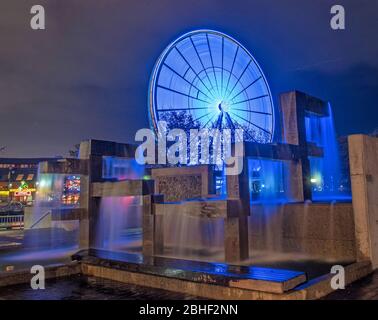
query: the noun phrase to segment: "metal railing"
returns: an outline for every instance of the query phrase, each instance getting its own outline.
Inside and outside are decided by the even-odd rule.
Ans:
[[[52,212],[50,209],[49,211],[48,211],[45,213],[30,226],[30,229],[32,229],[37,225],[48,216],[53,213]]]
[[[24,215],[0,215],[0,228],[23,228],[24,224]]]
[[[5,213],[11,211],[16,212],[20,212],[23,210],[24,206],[21,202],[13,201],[11,201],[4,205],[0,206],[0,213]]]

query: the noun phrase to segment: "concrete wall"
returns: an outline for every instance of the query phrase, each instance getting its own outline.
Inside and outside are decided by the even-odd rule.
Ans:
[[[355,226],[356,224],[355,232],[357,252],[357,256],[358,260],[370,259],[375,270],[378,266],[378,138],[361,135],[351,135],[348,139],[351,177]]]
[[[249,218],[250,235],[249,237],[251,252],[258,250],[266,250],[289,253],[299,253],[311,256],[311,258],[333,261],[355,261],[356,257],[355,244],[353,210],[351,203],[326,204],[318,203],[275,205],[254,205],[251,209],[251,215]]]
[[[51,212],[51,208],[45,208],[38,211],[37,214],[33,214],[34,208],[32,207],[25,207],[24,210],[24,228],[29,230],[32,225],[33,229],[48,228],[52,227],[51,226],[51,214],[47,214],[47,212]]]
[[[155,182],[155,194],[164,194],[164,200],[168,202],[173,201],[179,201],[192,198],[206,197],[210,194],[214,193],[214,182],[213,171],[211,167],[207,165],[201,165],[199,166],[176,167],[152,169],[152,178]]]

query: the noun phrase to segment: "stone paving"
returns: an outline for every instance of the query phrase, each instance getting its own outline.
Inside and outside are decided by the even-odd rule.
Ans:
[[[29,284],[15,285],[3,288],[0,288],[0,300],[175,300],[184,300],[201,299],[199,298],[184,294],[171,292],[165,290],[155,289],[121,283],[110,280],[75,275],[70,277],[46,281],[46,290],[32,290]]]
[[[378,271],[375,271],[374,273],[354,283],[349,286],[344,290],[339,290],[325,297],[324,300],[378,300]]]
[[[145,287],[126,284],[104,279],[76,275],[70,277],[46,281],[46,290],[32,290],[28,284],[16,285],[11,286],[0,289],[0,300],[13,300],[17,299],[26,300],[173,300],[171,299],[185,300],[200,299],[199,297],[191,296],[186,294],[171,292],[165,290],[155,289]],[[349,286],[344,290],[340,290],[327,296],[322,300],[378,300],[378,270],[375,273]]]

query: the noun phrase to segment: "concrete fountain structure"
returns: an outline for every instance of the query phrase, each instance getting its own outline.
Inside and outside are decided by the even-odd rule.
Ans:
[[[319,99],[297,91],[280,95],[283,143],[262,144],[246,142],[243,157],[244,172],[237,176],[228,176],[226,180],[226,196],[217,195],[214,168],[209,165],[181,167],[137,168],[138,174],[132,176],[133,167],[119,179],[104,177],[104,158],[114,158],[129,161],[134,161],[136,146],[127,144],[95,140],[81,142],[79,158],[40,163],[40,174],[73,174],[81,176],[80,205],[74,208],[51,208],[50,213],[32,222],[28,225],[46,227],[50,223],[59,222],[61,228],[66,222],[79,221],[78,245],[81,250],[73,258],[79,262],[82,273],[140,285],[144,285],[211,298],[268,299],[299,299],[318,298],[331,292],[329,270],[309,276],[308,270],[290,269],[290,265],[277,261],[257,262],[255,254],[269,250],[276,241],[280,243],[278,250],[287,254],[300,253],[314,259],[328,262],[327,268],[333,264],[345,265],[347,284],[366,275],[378,266],[378,249],[375,244],[377,238],[376,217],[377,213],[378,173],[376,164],[378,145],[377,139],[359,135],[349,137],[350,165],[353,202],[312,202],[311,162],[309,158],[323,158],[325,150],[306,138],[306,115],[310,114],[320,118],[329,116],[327,103]],[[99,234],[101,200],[110,197],[135,197],[134,208],[140,210],[140,249],[137,253],[125,250],[109,251],[98,245],[104,241]],[[249,159],[266,159],[280,162],[284,171],[282,182],[290,200],[280,204],[251,202]],[[189,256],[172,257],[169,246],[172,224],[167,224],[172,217],[177,220],[192,219],[198,222],[199,230],[189,230],[183,241],[175,245],[183,246],[189,239],[199,237],[210,230],[207,226],[214,221],[222,222],[218,231],[221,255],[215,258],[211,255],[212,241],[206,243],[210,246],[197,257]],[[111,216],[115,212],[105,212]]]

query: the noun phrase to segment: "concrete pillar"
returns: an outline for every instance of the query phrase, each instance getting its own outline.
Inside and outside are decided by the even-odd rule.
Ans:
[[[324,104],[321,100],[311,97],[296,91],[291,91],[280,95],[280,102],[282,126],[282,135],[284,142],[289,144],[298,145],[301,147],[301,154],[299,166],[296,169],[296,176],[288,175],[293,178],[290,182],[291,188],[297,191],[302,190],[302,195],[297,195],[300,201],[307,200],[312,200],[311,171],[308,156],[307,140],[306,135],[305,119],[306,109],[310,109],[312,106],[311,112],[319,112],[319,116],[323,112]],[[300,182],[301,186],[294,186]]]
[[[244,156],[238,164],[238,165],[243,164],[243,169],[240,175],[226,175],[227,191],[227,215],[224,221],[224,238],[225,258],[226,262],[235,262],[248,259],[249,254],[248,231],[248,217],[250,213],[250,195],[249,188],[248,165],[248,159]]]
[[[351,176],[355,230],[357,257],[358,261],[370,259],[375,270],[378,266],[378,138],[371,137],[363,135],[353,135],[348,137],[350,169]]]
[[[142,251],[144,256],[152,256],[156,254],[161,254],[163,251],[163,215],[156,215],[155,203],[163,203],[163,196],[159,195],[142,195],[143,215],[142,219],[143,239],[143,247]]]
[[[236,262],[248,259],[249,255],[248,228],[248,215],[233,213],[233,209],[229,209],[228,216],[224,220],[224,239],[225,257],[225,261],[229,263]],[[242,205],[238,200],[239,204],[233,205],[234,208]],[[238,211],[240,212],[241,207]]]
[[[285,161],[284,164],[285,180],[284,178],[285,185],[285,189],[288,193],[289,198],[295,201],[302,202],[304,201],[303,183],[302,170],[302,163],[300,159],[296,161]]]
[[[99,215],[99,203],[100,199],[91,197],[92,191],[92,182],[100,181],[102,176],[102,156],[98,155],[91,155],[91,141],[83,141],[80,145],[79,157],[83,160],[87,160],[87,171],[88,175],[81,176],[80,205],[84,209],[80,219],[79,234],[79,245],[80,249],[86,249],[95,246],[95,235],[97,227]]]

